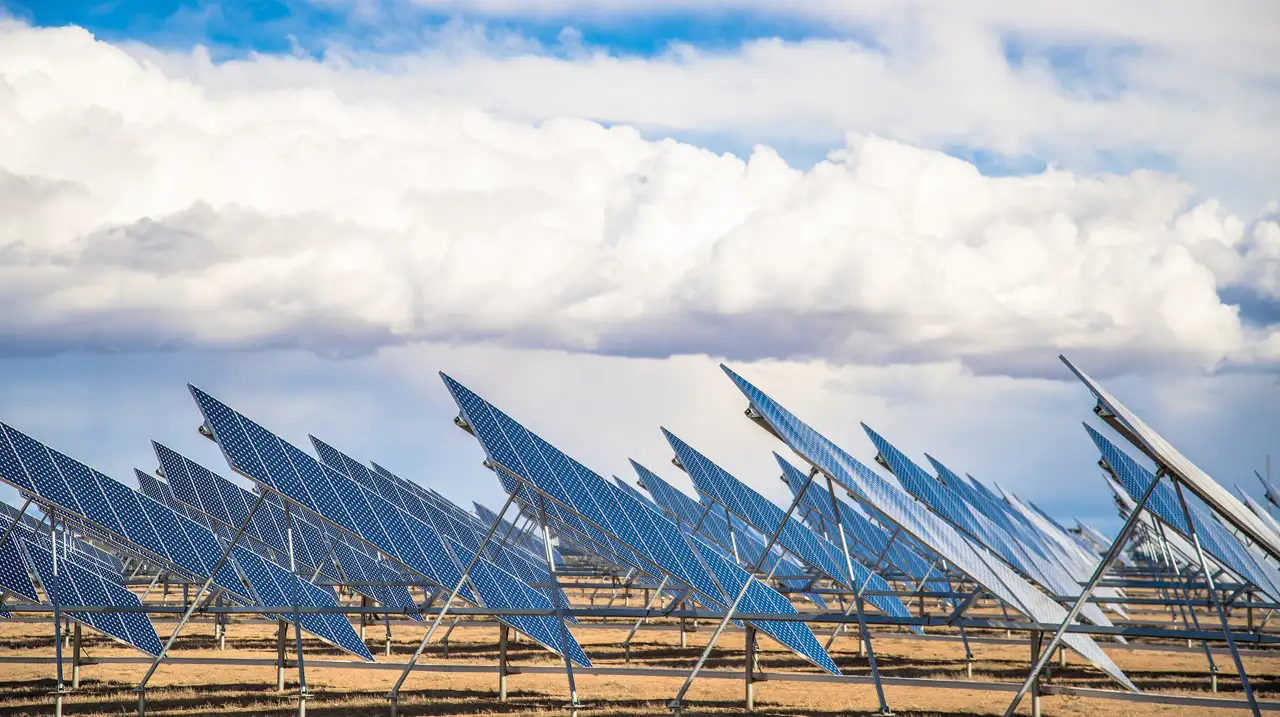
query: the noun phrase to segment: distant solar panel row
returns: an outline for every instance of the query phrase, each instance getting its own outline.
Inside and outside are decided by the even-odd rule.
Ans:
[[[892,588],[883,578],[856,561],[845,561],[842,548],[819,536],[778,507],[680,439],[664,429],[663,433],[700,492],[719,503],[763,533],[772,534],[781,527],[777,542],[807,564],[819,570],[848,589],[891,592]],[[911,613],[895,595],[870,595],[865,599],[888,616],[910,617]]]
[[[700,535],[724,555],[731,557],[736,549],[738,563],[745,567],[760,564],[763,571],[782,577],[780,582],[790,588],[802,591],[805,597],[820,607],[826,607],[826,603],[819,594],[809,591],[813,579],[787,576],[802,576],[808,571],[803,565],[772,550],[761,562],[761,556],[764,552],[764,543],[751,531],[731,531],[727,519],[715,513],[713,506],[700,504],[634,460],[630,462],[640,478],[642,484],[654,497],[653,504],[664,510],[683,529]]]
[[[1048,623],[1061,623],[1066,617],[1067,611],[959,534],[952,526],[924,507],[895,485],[876,474],[788,411],[767,395],[726,367],[722,367],[750,402],[753,408],[783,441],[812,464],[839,482],[863,501],[924,543],[958,570],[966,574],[989,592],[1035,620]],[[1128,678],[1088,636],[1070,632],[1064,638],[1065,642],[1087,659],[1129,689],[1136,689]]]
[[[710,547],[695,553],[700,540],[691,539],[634,498],[558,450],[446,375],[445,381],[462,414],[492,462],[511,478],[522,481],[547,498],[548,513],[555,504],[561,517],[569,513],[593,524],[582,528],[602,533],[600,543],[615,540],[627,545],[633,565],[652,574],[665,574],[696,590],[707,601],[727,607],[736,595],[732,590],[721,592],[723,584],[749,580],[745,571],[723,560]],[[761,630],[833,674],[839,671],[805,624],[762,620],[756,624]],[[782,612],[795,615],[795,607],[781,595],[756,581],[752,581],[740,607],[745,612]],[[713,570],[724,574],[712,577]]]
[[[1055,595],[1078,595],[1082,588],[1068,576],[1054,574],[1047,566],[1027,557],[1007,534],[989,519],[970,510],[959,495],[932,478],[921,468],[885,439],[864,424],[863,427],[892,472],[904,487],[976,545],[982,546],[1040,584],[1050,588]],[[1086,603],[1080,614],[1096,625],[1110,626],[1110,622],[1096,603]]]
[[[1263,561],[1256,560],[1247,549],[1204,509],[1188,501],[1188,506],[1196,535],[1205,551],[1240,578],[1251,583],[1273,599],[1280,599],[1280,573]],[[1086,425],[1086,429],[1124,489],[1136,501],[1156,477],[1096,431]],[[1154,489],[1146,504],[1147,509],[1178,534],[1190,540],[1191,531],[1174,488],[1162,482]]]

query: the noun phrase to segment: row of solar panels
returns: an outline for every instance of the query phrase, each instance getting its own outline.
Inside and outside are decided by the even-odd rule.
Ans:
[[[1047,595],[1075,595],[1096,564],[1098,556],[1040,510],[956,474],[929,456],[938,475],[931,475],[865,425],[880,462],[897,480],[883,479],[726,367],[725,371],[751,402],[752,414],[816,469],[808,475],[774,454],[802,510],[791,516],[671,433],[663,432],[702,500],[695,501],[642,466],[634,465],[649,499],[621,480],[606,481],[446,375],[444,381],[459,405],[461,422],[478,438],[503,486],[528,515],[544,516],[561,540],[641,575],[644,585],[664,584],[709,607],[727,608],[745,585],[741,613],[795,615],[791,600],[751,575],[753,570],[777,576],[777,584],[821,604],[820,583],[859,593],[869,589],[868,602],[889,616],[909,616],[884,576],[928,590],[950,591],[947,569],[968,577],[997,599],[1040,622],[1059,622],[1067,612]],[[460,582],[462,598],[496,611],[507,624],[583,665],[590,663],[574,639],[552,616],[502,615],[502,610],[543,609],[569,604],[530,547],[492,544],[477,556],[492,519],[480,520],[440,497],[373,464],[371,469],[312,437],[318,460],[192,386],[207,429],[234,470],[258,484],[256,495],[156,444],[165,482],[138,474],[148,500],[2,424],[6,444],[0,444],[0,475],[98,538],[196,581],[211,575],[216,586],[245,604],[288,606],[302,600],[333,603],[333,593],[298,577],[286,559],[290,526],[298,533],[294,559],[330,581],[351,585],[382,605],[414,610],[406,583],[448,590]],[[1228,535],[1215,536],[1211,519],[1204,525],[1217,560],[1264,591],[1275,591],[1280,577]],[[829,672],[839,671],[805,624],[788,620],[758,620],[757,628]],[[369,660],[368,652],[325,616],[302,616],[302,627]],[[1086,635],[1070,634],[1068,644],[1127,687],[1128,679]],[[1099,443],[1108,464],[1130,494],[1144,480],[1110,444]],[[246,525],[246,540],[215,575],[216,556],[238,524]],[[854,499],[852,505],[809,479],[818,472]],[[1096,604],[1088,604],[1083,616],[1098,625],[1111,624]],[[1152,510],[1176,531],[1181,528],[1163,501]],[[253,504],[264,504],[249,520]]]

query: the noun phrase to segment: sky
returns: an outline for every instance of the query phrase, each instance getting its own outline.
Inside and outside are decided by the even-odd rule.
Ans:
[[[1066,353],[1223,484],[1261,493],[1251,473],[1280,450],[1280,34],[1280,7],[1271,2],[1079,2],[1056,8],[1018,2],[678,0],[319,0],[0,2],[0,419],[129,484],[131,468],[154,469],[153,439],[229,476],[218,448],[195,432],[200,418],[185,385],[193,383],[305,448],[309,433],[466,504],[502,502],[478,444],[450,422],[456,411],[437,373],[448,373],[599,473],[634,480],[629,457],[689,490],[658,430],[663,425],[778,502],[788,497],[769,452],[784,448],[741,416],[746,403],[717,367],[724,361],[868,464],[874,455],[863,421],[923,464],[925,454],[1035,502],[1055,516],[1119,526],[1082,423],[1092,420],[1090,396],[1056,359]]]

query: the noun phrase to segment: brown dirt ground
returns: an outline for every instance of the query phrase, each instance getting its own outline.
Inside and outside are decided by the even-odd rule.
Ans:
[[[295,714],[297,670],[288,669],[286,693],[276,693],[274,666],[162,665],[150,682],[148,715],[226,715]],[[402,689],[401,715],[500,715],[563,714],[568,690],[563,674],[509,676],[509,701],[498,702],[496,674],[416,672]],[[385,696],[399,671],[334,669],[308,666],[309,713],[318,717],[387,714]],[[757,713],[816,717],[869,713],[877,707],[872,686],[775,682],[756,683]],[[588,715],[669,714],[665,706],[679,687],[680,679],[578,675],[577,686]],[[1113,659],[1145,691],[1209,695],[1207,671],[1203,654],[1110,650]],[[886,637],[874,640],[881,672],[890,676],[965,679],[961,644]],[[84,665],[81,689],[66,699],[67,715],[117,715],[137,709],[132,689],[146,669],[142,664]],[[897,715],[1001,715],[1011,696],[998,692],[888,687],[885,695]],[[171,652],[176,657],[274,658],[275,625],[263,622],[232,623],[226,653],[216,652],[209,621],[190,624]],[[0,716],[50,714],[55,665],[0,663]],[[681,650],[676,631],[641,631],[633,645],[633,666],[690,668],[712,630],[704,623]],[[1079,717],[1122,714],[1132,717],[1207,713],[1186,708],[1047,695],[1043,704],[1045,715]],[[442,659],[440,646],[434,643],[422,660],[432,664],[497,664],[496,627],[459,627],[451,637],[449,659]],[[1027,645],[975,644],[974,679],[1013,682],[1025,676],[1029,657]],[[740,680],[700,679],[688,695],[689,714],[743,713],[743,684]],[[53,656],[52,626],[48,623],[0,622],[0,656]],[[627,627],[577,630],[575,634],[597,666],[623,664],[622,643]],[[1280,659],[1250,656],[1245,664],[1260,698],[1280,697]],[[708,663],[708,669],[743,670],[743,636],[739,631],[724,634]],[[1066,671],[1058,671],[1048,683],[1112,688],[1104,675],[1073,656]],[[768,640],[761,640],[762,671],[816,671],[810,665]],[[392,660],[406,660],[426,630],[422,624],[395,621]],[[865,659],[857,656],[854,637],[842,637],[833,646],[832,655],[846,674],[870,674]],[[85,629],[85,657],[137,657],[141,654]],[[560,665],[557,657],[524,640],[511,646],[512,665]],[[1241,696],[1229,656],[1216,658],[1222,671],[1220,696]],[[345,660],[344,654],[315,640],[304,640],[306,658]],[[377,623],[368,632],[371,649],[382,660],[384,627]],[[155,621],[162,638],[172,630],[173,621]],[[1029,699],[1020,710],[1029,714]]]

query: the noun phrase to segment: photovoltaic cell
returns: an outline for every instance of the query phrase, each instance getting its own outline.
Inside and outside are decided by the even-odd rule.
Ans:
[[[992,594],[1038,622],[1061,623],[1067,616],[1066,609],[1038,591],[1001,562],[994,559],[962,536],[949,524],[919,504],[899,487],[875,473],[789,412],[767,395],[726,367],[721,367],[750,401],[752,407],[781,439],[806,460],[854,493],[859,500],[870,506],[922,542],[956,569],[964,573]],[[1131,682],[1087,634],[1069,633],[1064,636],[1064,642],[1128,689],[1137,690]]]
[[[18,546],[20,531],[26,532],[24,527],[18,526],[11,535],[0,544],[0,591],[19,597],[32,602],[39,602],[39,598],[34,585],[31,580]]]
[[[53,554],[33,541],[22,540],[21,545],[50,602],[61,607],[91,607],[106,606],[137,610],[133,613],[93,612],[67,613],[68,617],[154,656],[161,654],[162,645],[150,621],[142,611],[139,599],[130,591],[74,563],[59,561],[55,577]]]
[[[490,463],[543,496],[548,507],[554,504],[590,523],[591,527],[630,547],[636,567],[650,574],[663,573],[699,592],[699,600],[726,607],[736,595],[725,595],[679,529],[612,484],[563,453],[451,378],[442,375],[464,418],[487,453]],[[780,630],[772,621],[757,623],[757,627],[791,649],[829,671],[836,672],[835,667],[807,626],[789,622],[787,631]],[[744,612],[796,612],[791,602],[766,586],[755,582],[739,608]],[[739,567],[726,563],[724,570],[745,580],[750,577]],[[775,607],[764,599],[765,594],[775,596],[779,603]]]

